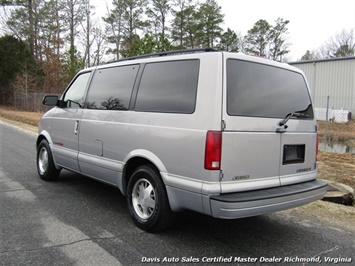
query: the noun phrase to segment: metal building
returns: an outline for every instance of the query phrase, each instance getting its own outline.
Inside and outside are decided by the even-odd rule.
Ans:
[[[333,109],[340,109],[349,110],[352,114],[352,119],[355,119],[355,57],[345,57],[343,58],[339,58],[320,60],[293,62],[289,64],[301,69],[305,74],[307,78],[311,91],[314,104],[314,107],[319,108],[326,108],[327,102],[327,96],[330,96],[330,103],[329,107]]]

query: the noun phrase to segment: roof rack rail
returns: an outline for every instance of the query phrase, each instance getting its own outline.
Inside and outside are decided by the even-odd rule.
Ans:
[[[203,52],[215,52],[220,51],[213,48],[200,48],[198,49],[193,49],[177,50],[162,52],[149,54],[136,56],[132,57],[125,58],[109,62],[110,63],[112,63],[124,61],[139,59],[157,57],[170,55],[185,54]]]

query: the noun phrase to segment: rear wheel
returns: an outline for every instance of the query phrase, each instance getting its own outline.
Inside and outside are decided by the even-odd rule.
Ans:
[[[60,170],[56,169],[53,159],[53,157],[48,143],[45,139],[40,142],[40,143],[37,148],[37,170],[39,175],[41,179],[48,181],[51,181],[57,179],[60,173]]]
[[[175,217],[175,215],[170,208],[165,187],[161,179],[160,175],[156,172],[154,168],[148,165],[144,165],[136,169],[129,181],[127,191],[127,197],[129,210],[133,220],[138,227],[149,232],[155,232],[164,230],[171,225]]]

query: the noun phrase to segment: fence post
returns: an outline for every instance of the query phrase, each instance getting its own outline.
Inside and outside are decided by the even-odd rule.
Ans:
[[[327,147],[328,137],[328,128],[329,116],[328,112],[329,114],[329,101],[330,97],[328,94],[327,98],[326,113],[325,131],[325,144]]]

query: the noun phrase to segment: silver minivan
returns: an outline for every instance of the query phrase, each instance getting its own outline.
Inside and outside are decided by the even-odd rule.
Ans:
[[[170,52],[131,58],[82,70],[78,73],[60,98],[56,96],[45,96],[43,104],[55,107],[45,113],[40,122],[37,143],[37,165],[39,176],[44,180],[54,180],[59,176],[61,169],[67,169],[115,186],[126,196],[131,217],[137,226],[149,232],[161,231],[171,225],[177,212],[191,210],[218,218],[231,219],[259,215],[299,206],[322,198],[326,190],[327,183],[317,180],[317,129],[310,94],[305,77],[301,71],[286,64],[242,54],[200,49]]]

